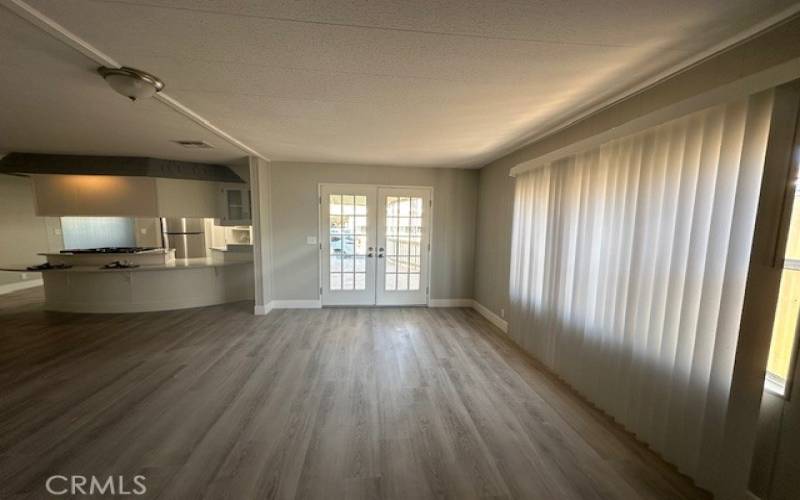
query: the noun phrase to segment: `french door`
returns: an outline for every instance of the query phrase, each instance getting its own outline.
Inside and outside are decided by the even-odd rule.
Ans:
[[[322,297],[322,305],[427,305],[428,288],[431,188],[413,188],[358,185],[326,184],[320,186]]]

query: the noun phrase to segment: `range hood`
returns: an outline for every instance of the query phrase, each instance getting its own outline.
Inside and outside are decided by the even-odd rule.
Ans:
[[[106,175],[136,177],[148,177],[233,183],[246,183],[232,170],[226,166],[143,157],[62,155],[22,153],[9,153],[0,159],[0,173],[9,174],[46,174],[69,175]]]

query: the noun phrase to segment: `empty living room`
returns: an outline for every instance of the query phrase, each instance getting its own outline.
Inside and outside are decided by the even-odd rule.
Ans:
[[[425,499],[620,500],[800,500],[800,12],[799,0],[0,0],[0,499],[222,499],[421,500]]]

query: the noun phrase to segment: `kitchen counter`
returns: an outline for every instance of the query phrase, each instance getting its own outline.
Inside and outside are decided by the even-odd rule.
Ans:
[[[169,263],[149,265],[140,265],[139,267],[127,268],[105,268],[98,266],[92,266],[78,265],[64,269],[49,269],[38,271],[32,271],[25,268],[17,269],[12,269],[4,268],[0,270],[8,270],[22,272],[63,273],[79,272],[84,273],[99,273],[140,272],[169,271],[198,268],[206,268],[225,267],[235,265],[247,264],[247,262],[236,262],[222,261],[211,258],[190,258],[188,259],[175,259]]]
[[[252,299],[254,294],[252,262],[229,262],[208,258],[192,258],[188,259],[175,259],[167,263],[144,265],[135,268],[117,269],[104,269],[98,266],[77,265],[67,269],[40,270],[44,284],[45,298],[45,309],[53,311],[91,313],[119,313],[157,311],[207,306],[243,300]],[[4,269],[18,271],[22,269]]]
[[[210,248],[211,254],[215,260],[228,263],[237,262],[252,262],[253,258],[253,254],[252,245],[232,245],[230,244],[225,247],[214,247]]]
[[[60,273],[70,272],[93,273],[122,272],[137,272],[177,270],[193,268],[223,267],[246,264],[249,262],[243,261],[223,261],[209,257],[205,258],[173,259],[170,263],[149,265],[142,265],[132,268],[103,268],[102,266],[84,265],[75,265],[71,267],[63,269],[54,269],[34,270],[28,269],[29,265],[10,265],[0,266],[0,271],[5,271],[21,273]]]
[[[40,253],[46,260],[49,264],[65,264],[75,266],[91,266],[100,267],[106,264],[116,261],[126,261],[140,265],[161,265],[168,264],[175,260],[175,249],[154,248],[146,250],[134,252],[76,252]]]

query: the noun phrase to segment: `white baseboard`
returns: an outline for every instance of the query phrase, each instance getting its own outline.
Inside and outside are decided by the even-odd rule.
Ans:
[[[507,333],[508,329],[508,322],[478,302],[472,299],[431,299],[428,307],[468,307],[472,308],[501,330]],[[318,309],[322,307],[320,300],[274,300],[263,306],[255,306],[254,315],[265,315],[274,309]]]
[[[43,279],[35,279],[33,280],[26,280],[18,282],[0,285],[0,295],[14,292],[20,290],[41,286],[43,286]]]
[[[264,305],[256,305],[254,309],[254,314],[257,315],[266,315],[273,309],[272,304],[271,302]]]
[[[483,305],[473,299],[472,303],[472,307],[480,314],[489,321],[506,333],[508,332],[508,325],[507,321],[503,319]]]
[[[475,310],[490,322],[506,333],[508,332],[508,325],[507,321],[503,319],[483,305],[473,299],[431,299],[428,307],[467,307],[472,308]]]
[[[473,299],[430,299],[429,303],[429,307],[472,307],[473,303]]]
[[[272,300],[269,305],[269,309],[318,309],[322,307],[320,300]]]

